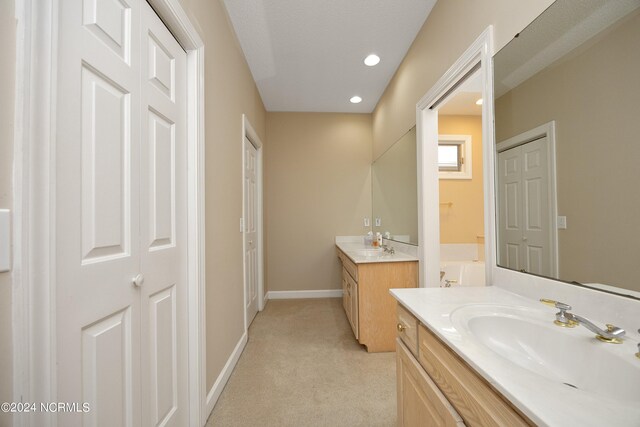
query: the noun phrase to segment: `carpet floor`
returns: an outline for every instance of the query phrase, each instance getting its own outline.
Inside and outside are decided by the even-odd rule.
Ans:
[[[206,426],[394,426],[396,421],[395,353],[368,353],[355,339],[343,309],[341,298],[297,300],[270,300],[262,313],[258,313],[249,330],[248,343],[214,409]]]

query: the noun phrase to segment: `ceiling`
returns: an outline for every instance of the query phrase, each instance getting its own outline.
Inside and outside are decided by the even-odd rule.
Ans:
[[[267,111],[346,112],[368,113],[372,111],[437,0],[223,0]],[[363,60],[371,52],[381,57],[381,62],[372,68],[364,65]],[[354,94],[363,98],[361,103],[353,104],[348,101]]]
[[[469,115],[482,116],[482,106],[475,103],[482,97],[482,84],[480,71],[476,71],[473,75],[468,78],[456,88],[455,92],[450,95],[438,110],[439,115]]]

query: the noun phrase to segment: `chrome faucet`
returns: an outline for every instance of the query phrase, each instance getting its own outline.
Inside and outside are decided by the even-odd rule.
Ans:
[[[386,244],[383,244],[382,247],[385,253],[387,253],[391,255],[395,254],[395,250],[394,247],[390,246]]]
[[[541,302],[559,309],[559,311],[556,315],[556,319],[554,323],[559,326],[571,328],[581,324],[595,334],[597,339],[604,342],[617,344],[622,343],[622,338],[626,334],[625,330],[610,324],[606,324],[607,329],[602,329],[584,317],[569,312],[572,308],[570,305],[557,301],[546,299],[540,299]]]
[[[452,284],[457,283],[457,280],[453,279],[445,279],[444,282],[445,282],[443,287],[447,288],[451,287]]]

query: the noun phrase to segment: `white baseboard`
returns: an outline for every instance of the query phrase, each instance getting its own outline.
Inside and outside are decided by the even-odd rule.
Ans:
[[[298,299],[321,298],[341,298],[343,295],[343,291],[340,289],[332,289],[328,290],[314,290],[292,291],[268,291],[268,299],[272,300],[279,299]]]
[[[248,336],[246,330],[234,349],[214,384],[211,389],[207,394],[206,403],[206,419],[208,419],[212,411],[238,361],[247,343]]]

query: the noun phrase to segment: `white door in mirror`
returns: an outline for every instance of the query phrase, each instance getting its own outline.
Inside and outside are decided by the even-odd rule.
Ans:
[[[10,235],[11,237],[10,228],[10,211],[5,209],[0,209],[0,273],[10,271]]]

